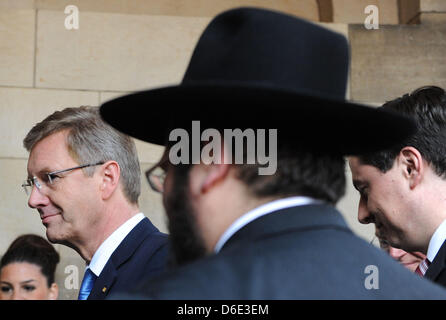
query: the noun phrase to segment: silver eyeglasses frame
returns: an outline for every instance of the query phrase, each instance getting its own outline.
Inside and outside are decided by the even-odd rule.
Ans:
[[[27,188],[31,188],[31,191],[33,186],[36,186],[38,190],[41,190],[42,186],[47,183],[52,184],[54,180],[55,176],[61,173],[68,172],[73,170],[85,168],[87,167],[101,165],[105,163],[103,162],[96,162],[98,163],[88,164],[82,165],[66,169],[60,170],[55,171],[43,174],[47,177],[47,182],[41,183],[36,176],[29,178],[24,181],[22,185],[21,185],[27,195],[31,194],[30,193]]]

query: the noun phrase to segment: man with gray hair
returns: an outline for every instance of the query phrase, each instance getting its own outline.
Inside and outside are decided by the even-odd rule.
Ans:
[[[141,279],[156,275],[164,268],[167,256],[167,236],[159,231],[140,211],[138,205],[138,198],[140,194],[140,168],[135,145],[131,138],[117,131],[101,120],[97,107],[78,107],[55,112],[33,127],[24,139],[24,147],[30,152],[27,166],[28,177],[23,186],[29,196],[28,205],[38,211],[43,224],[46,228],[46,235],[51,242],[63,244],[76,250],[86,262],[87,266],[78,299],[104,299],[111,292],[125,292],[133,288]]]

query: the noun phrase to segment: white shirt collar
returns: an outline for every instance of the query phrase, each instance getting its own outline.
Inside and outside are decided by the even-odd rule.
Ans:
[[[314,198],[300,196],[296,196],[277,200],[264,204],[246,213],[233,222],[225,232],[224,232],[215,246],[214,251],[216,253],[218,253],[227,241],[239,230],[249,223],[258,218],[264,215],[283,209],[291,207],[319,203],[323,203],[323,201],[312,199]]]
[[[97,276],[99,276],[111,256],[116,249],[124,239],[143,218],[145,217],[143,213],[138,213],[129,219],[111,234],[99,247],[94,254],[90,263],[87,267]]]
[[[443,244],[446,239],[446,220],[444,220],[439,226],[434,233],[429,243],[427,254],[427,258],[428,258],[430,262],[432,262]]]

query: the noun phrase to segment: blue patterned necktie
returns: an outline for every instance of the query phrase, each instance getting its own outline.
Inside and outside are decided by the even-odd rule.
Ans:
[[[84,276],[79,293],[78,300],[87,300],[88,297],[93,287],[95,281],[97,277],[88,267],[85,272]]]

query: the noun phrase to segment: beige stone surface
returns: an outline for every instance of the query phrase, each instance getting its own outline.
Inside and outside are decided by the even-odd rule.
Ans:
[[[272,9],[291,13],[311,20],[318,21],[319,14],[316,0],[247,0],[197,0],[193,1],[187,0],[96,0],[36,0],[36,7],[40,9],[45,9],[63,11],[67,5],[76,5],[82,11],[112,12],[119,13],[161,15],[201,17],[212,17],[225,10],[232,8],[243,6],[251,6]]]
[[[349,34],[352,54],[351,71],[351,98],[358,101],[385,101],[396,98],[421,86],[430,85],[438,85],[446,88],[446,66],[445,62],[446,50],[446,14],[422,14],[421,19],[422,23],[417,25],[383,26],[378,30],[367,30],[362,26],[349,25]]]
[[[446,1],[442,0],[420,0],[421,11],[426,12],[446,12]]]
[[[125,92],[117,92],[109,91],[107,92],[100,92],[100,102],[101,104],[109,100],[132,93],[131,91]]]
[[[341,23],[364,24],[367,14],[363,12],[368,5],[374,5],[378,7],[379,11],[379,20],[380,24],[398,24],[398,8],[397,4],[398,0],[357,0],[353,1],[349,0],[332,0],[333,4],[333,22]]]
[[[134,139],[138,153],[138,156],[141,162],[146,162],[151,163],[153,164],[158,162],[163,154],[164,148],[165,147],[149,143],[136,139]]]
[[[0,3],[0,7],[1,9],[12,10],[14,10],[35,9],[35,0],[1,0]]]
[[[21,186],[26,177],[26,167],[27,161],[18,159],[4,159],[0,158],[0,224],[1,228],[0,237],[0,255],[4,252],[12,241],[20,234],[29,233],[35,233],[42,236],[45,236],[45,231],[37,212],[28,207],[27,202],[27,197]]]
[[[104,12],[128,14],[141,14],[198,17],[212,17],[225,10],[242,6],[251,6],[271,9],[290,13],[314,21],[319,21],[319,9],[317,0],[227,0],[223,1],[217,0],[165,0],[161,1],[157,0],[1,0],[0,8],[11,9],[27,9],[50,10],[63,12],[66,6],[71,5],[77,6],[81,12]],[[377,5],[383,13],[379,15],[383,23],[392,24],[397,24],[399,14],[397,4],[399,0],[332,0],[334,22],[351,23],[363,23],[365,18],[364,9],[369,4]],[[446,11],[446,3],[442,0],[406,0],[402,2],[405,7],[402,14],[413,15],[415,7],[420,6],[422,11]]]
[[[333,22],[356,24],[363,24],[370,13],[365,13],[365,8],[370,5],[373,5],[377,7],[379,11],[379,24],[388,24],[393,25],[411,23],[418,21],[415,18],[419,15],[420,9],[420,0],[405,0],[401,1],[397,0],[332,0],[333,6]]]
[[[78,89],[108,91],[131,91],[180,82],[193,48],[199,36],[209,21],[208,18],[158,16],[89,12],[83,12],[80,17],[78,30],[66,30],[64,24],[64,12],[43,10],[38,12],[38,22],[36,70],[36,87]]]
[[[33,126],[55,111],[63,109],[67,107],[77,107],[83,105],[98,105],[99,96],[97,92],[58,90],[35,89],[19,88],[0,88],[0,137],[0,157],[15,158],[28,158],[28,153],[23,147],[22,140]]]
[[[33,86],[34,60],[35,17],[35,10],[0,10],[0,85],[7,86],[20,86],[29,87]]]
[[[323,26],[331,30],[342,34],[348,39],[348,24],[342,23],[319,23],[319,25]]]

